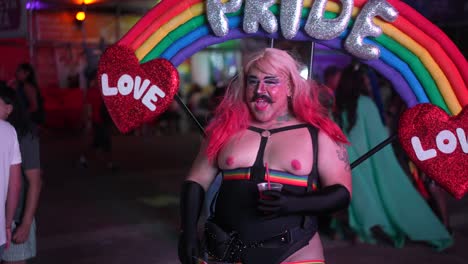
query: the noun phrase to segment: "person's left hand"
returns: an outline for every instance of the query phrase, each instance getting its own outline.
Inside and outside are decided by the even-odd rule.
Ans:
[[[188,234],[184,232],[181,232],[179,236],[178,245],[178,250],[179,260],[180,260],[182,264],[195,264],[199,262],[197,261],[200,249],[199,241],[196,235],[197,234]]]
[[[267,213],[274,214],[285,214],[304,213],[312,215],[330,213],[345,209],[349,204],[351,198],[350,193],[347,188],[340,184],[327,186],[317,191],[307,193],[303,195],[297,195],[283,191],[281,192],[270,190],[262,192],[262,197],[258,201],[258,209]]]
[[[8,249],[10,245],[11,241],[11,236],[12,236],[11,232],[11,228],[9,227],[7,228],[6,229],[6,238],[5,249]]]
[[[268,190],[263,192],[261,197],[259,198],[258,203],[257,209],[265,213],[269,214],[278,215],[294,213],[296,212],[296,204],[300,198],[300,197],[285,193],[273,190]]]
[[[20,244],[25,242],[28,239],[31,225],[29,225],[25,223],[21,223],[15,230],[13,236],[13,242],[17,243],[15,244]]]

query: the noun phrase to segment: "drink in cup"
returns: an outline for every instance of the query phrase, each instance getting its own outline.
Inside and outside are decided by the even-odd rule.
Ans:
[[[269,185],[268,182],[262,182],[257,184],[258,190],[259,190],[259,194],[262,199],[268,199],[269,197],[263,195],[263,191],[269,190],[273,190],[281,192],[283,185],[280,183],[269,182],[271,183]]]

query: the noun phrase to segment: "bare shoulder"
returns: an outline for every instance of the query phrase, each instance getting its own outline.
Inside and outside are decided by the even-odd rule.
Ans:
[[[206,191],[211,184],[215,177],[218,170],[213,161],[209,160],[206,152],[207,142],[203,141],[200,148],[198,155],[193,163],[188,175],[187,180],[195,181],[196,182],[203,186]]]
[[[337,184],[341,184],[345,186],[349,189],[351,188],[351,172],[349,160],[346,145],[342,143],[334,141],[331,137],[322,131],[320,131],[318,138],[319,143],[318,166],[321,179],[325,186],[330,185]]]

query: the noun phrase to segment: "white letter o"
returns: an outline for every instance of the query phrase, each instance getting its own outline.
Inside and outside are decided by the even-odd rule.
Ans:
[[[130,75],[126,74],[124,74],[119,78],[117,86],[118,86],[118,89],[121,95],[127,95],[131,93],[133,89],[134,83],[133,79]]]
[[[449,154],[455,151],[455,150],[457,146],[457,141],[456,136],[450,131],[448,130],[444,130],[440,132],[439,133],[436,138],[436,143],[439,150],[444,153]],[[448,143],[443,142],[448,139]]]

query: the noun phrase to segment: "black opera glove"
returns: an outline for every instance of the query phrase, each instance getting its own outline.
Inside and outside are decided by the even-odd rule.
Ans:
[[[195,264],[200,251],[200,243],[197,234],[197,224],[204,201],[205,192],[202,186],[195,182],[191,181],[185,181],[182,186],[180,202],[181,230],[178,242],[178,256],[182,264]]]
[[[182,231],[179,236],[178,245],[178,253],[179,259],[182,264],[196,264],[198,263],[197,258],[199,254],[200,250],[200,243],[196,234],[193,234]]]
[[[329,214],[344,209],[349,205],[350,199],[350,194],[347,188],[340,184],[330,185],[317,191],[311,192],[301,196],[294,195],[288,193],[271,190],[264,191],[262,196],[258,201],[258,205],[257,209],[268,214],[280,215],[300,213],[313,214]]]

